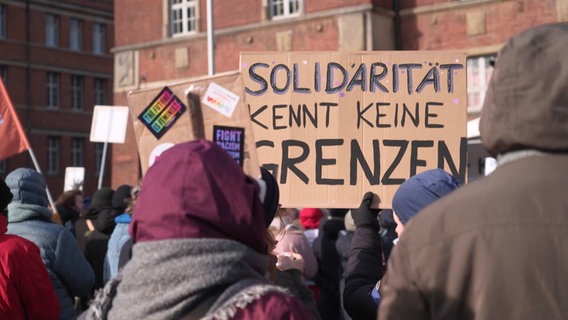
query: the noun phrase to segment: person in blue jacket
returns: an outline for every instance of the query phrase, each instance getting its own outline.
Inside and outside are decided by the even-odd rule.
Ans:
[[[13,200],[8,206],[8,233],[20,236],[33,242],[39,247],[42,260],[47,269],[61,307],[60,319],[75,319],[74,297],[84,296],[90,293],[94,283],[94,273],[91,267],[80,250],[75,238],[67,228],[51,221],[52,212],[48,207],[48,201],[44,176],[31,168],[19,168],[9,173],[5,180],[13,196]]]

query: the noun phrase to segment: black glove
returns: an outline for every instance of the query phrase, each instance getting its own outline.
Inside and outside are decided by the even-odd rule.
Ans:
[[[356,227],[370,227],[374,228],[379,229],[379,224],[377,218],[377,216],[381,209],[370,209],[373,199],[373,192],[367,192],[364,196],[358,209],[352,209],[352,216]]]

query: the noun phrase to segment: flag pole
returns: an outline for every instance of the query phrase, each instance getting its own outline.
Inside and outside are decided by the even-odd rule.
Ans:
[[[31,158],[35,168],[37,172],[43,175],[43,174],[40,168],[37,160],[34,153],[32,147],[31,149],[31,145],[28,150],[29,154]],[[48,186],[46,182],[46,191],[49,202],[53,211],[56,212],[57,212],[55,205],[51,196],[51,194]]]
[[[108,143],[108,138],[107,136],[107,141],[104,142],[102,157],[101,162],[99,177],[98,184],[98,189],[101,189],[102,187],[104,173],[105,167],[106,158]]]

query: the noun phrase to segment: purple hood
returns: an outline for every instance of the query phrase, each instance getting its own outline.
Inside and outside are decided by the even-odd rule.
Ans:
[[[245,244],[261,253],[266,253],[266,246],[264,238],[264,215],[259,196],[259,188],[255,181],[245,175],[239,166],[227,153],[214,143],[206,140],[197,140],[176,145],[162,154],[145,175],[132,218],[129,231],[135,242],[190,238],[217,238],[234,240]]]

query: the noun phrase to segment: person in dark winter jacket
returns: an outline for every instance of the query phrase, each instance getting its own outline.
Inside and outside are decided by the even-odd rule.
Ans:
[[[6,209],[13,197],[4,180],[0,178],[0,264],[2,268],[0,275],[0,315],[1,319],[22,320],[45,319],[58,319],[61,311],[59,303],[45,266],[42,261],[39,249],[33,242],[18,236],[5,234],[7,230]]]
[[[129,231],[134,242],[131,259],[117,276],[109,281],[82,318],[93,319],[308,319],[309,317],[300,301],[289,294],[285,289],[271,284],[268,278],[268,262],[264,211],[259,195],[259,185],[251,178],[246,176],[240,167],[226,152],[213,142],[204,140],[197,140],[178,144],[165,151],[148,170],[142,181],[142,186],[132,218]]]
[[[380,281],[385,272],[383,255],[381,245],[380,228],[378,218],[379,210],[370,208],[374,194],[368,192],[364,197],[360,207],[352,213],[357,227],[350,251],[348,265],[348,273],[344,295],[345,308],[353,319],[377,319],[377,307],[381,301]],[[402,227],[413,217],[430,204],[459,188],[461,184],[456,178],[441,169],[431,169],[418,174],[408,179],[398,188],[393,197],[393,211],[401,226],[398,230],[402,235]]]
[[[354,233],[356,227],[353,220],[351,210],[349,210],[344,219],[345,229],[340,231],[338,238],[336,242],[336,249],[338,253],[340,260],[341,269],[340,288],[341,311],[343,320],[349,320],[350,318],[343,306],[343,294],[345,287],[345,279],[347,275],[347,266],[349,251]]]
[[[398,237],[396,230],[397,224],[394,218],[394,214],[392,209],[382,209],[379,214],[378,218],[380,230],[382,252],[383,254],[383,260],[385,264],[389,257],[393,247],[395,241]]]
[[[95,230],[95,222],[101,212],[105,211],[105,217],[100,222],[100,227],[114,228],[114,224],[107,223],[114,212],[112,208],[112,198],[114,194],[114,190],[108,187],[104,187],[96,191],[89,203],[88,207],[84,209],[82,216],[77,220],[75,228],[76,236],[79,246],[84,253],[85,249],[85,240],[87,236]]]
[[[568,23],[555,23],[536,26],[517,34],[505,44],[498,54],[481,113],[479,124],[481,140],[488,153],[497,159],[497,167],[491,174],[471,182],[426,208],[410,220],[388,261],[388,270],[382,282],[383,299],[379,311],[379,319],[458,319],[463,320],[486,319],[568,319],[568,240],[568,113]]]
[[[341,319],[340,282],[342,273],[341,268],[341,262],[336,247],[336,242],[339,236],[340,231],[345,229],[344,218],[349,209],[329,209],[330,219],[324,222],[322,229],[314,245],[319,246],[318,268],[318,272],[314,280],[318,288],[319,295],[318,304],[318,310],[322,318],[328,320]]]
[[[94,274],[92,269],[81,252],[73,235],[61,225],[51,222],[52,213],[47,206],[48,202],[44,177],[33,169],[25,168],[18,168],[6,176],[6,182],[13,196],[13,200],[8,206],[8,233],[20,236],[33,242],[40,248],[41,258],[48,271],[52,284],[57,296],[61,309],[60,319],[75,319],[74,304],[74,297],[88,294],[92,289],[94,282]]]
[[[115,191],[110,188],[103,187],[95,192],[93,196],[93,200],[91,204],[87,209],[83,218],[89,229],[85,234],[85,243],[84,254],[95,272],[95,284],[93,289],[93,293],[104,285],[103,275],[104,273],[104,262],[107,249],[108,241],[116,224],[114,220],[115,216],[112,206],[112,201]]]

